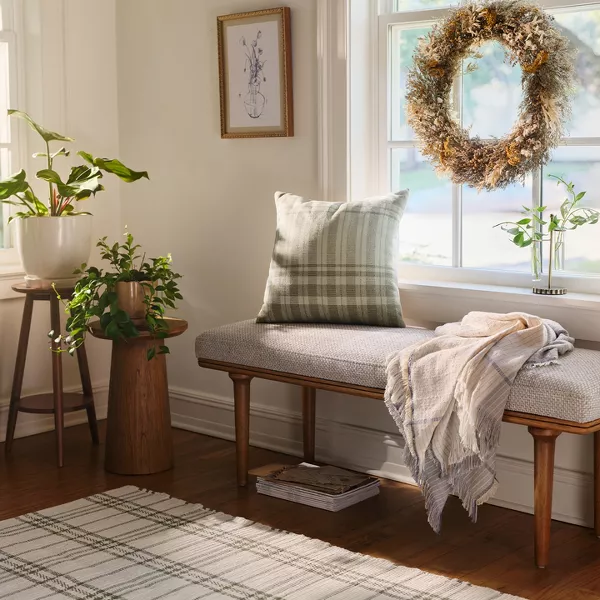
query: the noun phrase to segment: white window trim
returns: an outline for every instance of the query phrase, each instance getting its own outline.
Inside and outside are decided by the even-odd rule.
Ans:
[[[4,30],[0,32],[0,40],[8,43],[9,51],[9,74],[10,108],[18,107],[24,95],[24,76],[25,68],[22,34],[23,12],[22,3],[0,0]],[[7,205],[3,205],[0,214],[4,221],[4,248],[0,250],[0,276],[13,275],[22,275],[22,269],[17,252],[12,243],[11,229],[5,224],[12,209]],[[16,125],[11,131],[16,142],[9,144],[0,144],[0,147],[11,147],[11,170],[14,172],[21,168],[25,168],[27,163],[26,141],[23,129]]]
[[[348,100],[346,91],[348,84],[348,45],[349,0],[318,0],[317,9],[317,21],[318,93],[321,109],[318,114],[319,144],[319,183],[322,198],[344,200],[347,196],[347,183],[346,179],[348,150],[348,137],[347,116]]]
[[[371,14],[368,23],[369,32],[357,32],[351,18],[355,11],[365,12],[365,0],[317,0],[318,26],[319,165],[321,199],[344,201],[378,194],[382,190],[379,149],[382,123],[365,123],[364,114],[376,115],[371,108],[386,100],[387,88],[383,99],[380,84],[383,76],[387,85],[387,69],[379,59],[379,53],[387,50],[387,41],[380,34],[378,51],[374,52],[373,36],[383,27],[402,18],[402,13],[393,13],[393,0],[367,0]],[[600,306],[600,277],[580,277],[567,275],[556,278],[556,283],[572,290],[567,296],[543,298],[531,294],[531,278],[530,274],[464,268],[436,267],[402,264],[399,270],[403,303],[413,321],[429,324],[461,318],[469,307],[488,310],[529,310],[559,320],[579,338],[600,342],[600,321],[597,317]],[[567,8],[598,4],[599,1],[541,0],[540,4],[546,9]],[[364,129],[375,132],[369,141],[365,135],[355,144],[348,134],[351,123],[361,119]],[[361,53],[365,65],[370,62],[371,68],[364,74],[350,68],[350,59]],[[424,22],[443,16],[448,9],[420,10]]]

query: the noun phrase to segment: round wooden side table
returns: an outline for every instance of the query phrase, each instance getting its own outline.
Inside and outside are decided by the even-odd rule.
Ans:
[[[61,331],[60,314],[60,303],[54,290],[50,287],[30,288],[23,283],[11,286],[14,291],[25,295],[25,301],[12,386],[6,434],[5,453],[10,453],[12,447],[18,413],[22,412],[40,414],[54,414],[57,446],[57,460],[59,468],[63,466],[63,445],[64,413],[82,410],[86,410],[93,443],[97,446],[99,442],[98,429],[91,381],[85,345],[81,345],[77,350],[78,364],[83,393],[63,393],[62,354],[55,351],[59,346],[52,340],[51,345],[53,392],[49,394],[40,394],[21,398],[22,388],[34,302],[39,301],[49,302],[50,306],[51,328],[57,337]],[[70,288],[56,288],[62,298],[69,298],[74,290]]]
[[[149,331],[140,331],[139,337],[113,341],[112,349],[106,439],[105,469],[110,472],[125,475],[138,475],[156,473],[173,468],[172,434],[165,355],[158,355],[151,360],[147,361],[147,350],[162,340],[155,340]],[[167,338],[178,336],[186,331],[188,324],[185,320],[168,318],[167,322],[169,329]],[[99,321],[90,324],[91,335],[101,339],[109,339],[102,330]]]

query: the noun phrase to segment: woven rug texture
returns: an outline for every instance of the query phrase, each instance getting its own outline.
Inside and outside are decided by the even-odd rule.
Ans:
[[[213,511],[166,495],[128,486],[20,517],[0,522],[0,600],[42,600],[75,599],[98,600],[197,600],[201,599],[312,600],[508,600],[517,598],[490,589],[396,565],[388,561],[348,551],[311,538],[278,530],[240,518]]]

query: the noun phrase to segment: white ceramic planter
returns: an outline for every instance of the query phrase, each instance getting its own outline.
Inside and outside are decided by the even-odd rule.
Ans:
[[[74,271],[89,260],[91,250],[93,217],[89,214],[65,217],[31,217],[24,219],[17,219],[13,221],[15,245],[18,250],[28,281],[53,282],[60,285],[70,285],[79,278],[73,275]]]

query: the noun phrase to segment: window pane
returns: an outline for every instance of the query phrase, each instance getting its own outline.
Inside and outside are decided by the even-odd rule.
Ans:
[[[519,248],[512,243],[508,234],[499,228],[493,228],[496,224],[506,221],[517,221],[523,218],[520,214],[523,205],[532,206],[532,185],[530,179],[525,186],[517,185],[501,190],[479,193],[474,189],[463,185],[463,266],[468,267],[501,270],[526,271],[530,269],[530,249]]]
[[[408,204],[400,225],[400,250],[401,260],[410,263],[452,266],[452,198],[451,185],[448,180],[440,178],[436,175],[430,164],[423,158],[416,148],[392,149],[391,154],[391,190],[410,189]]]
[[[573,117],[568,128],[569,135],[575,137],[600,136],[600,9],[588,10],[583,8],[575,12],[562,12],[556,14],[556,23],[558,27],[563,29],[565,34],[578,48],[577,63],[578,86],[576,95],[573,102]]]
[[[481,46],[478,51],[481,58],[465,61],[463,69],[463,121],[464,127],[471,128],[471,136],[477,135],[483,138],[501,137],[511,131],[518,116],[518,109],[522,98],[521,69],[505,62],[505,52],[503,46],[497,42],[490,42]],[[472,65],[477,68],[471,72],[467,71],[467,65]]]
[[[407,123],[406,114],[406,100],[405,96],[408,72],[413,62],[413,54],[419,38],[425,35],[429,31],[429,27],[410,28],[396,26],[392,27],[391,60],[391,140],[411,140],[415,138],[414,133]]]
[[[572,146],[555,149],[552,161],[544,168],[543,187],[543,204],[548,206],[547,215],[558,211],[561,203],[566,197],[563,185],[557,186],[555,181],[547,176],[551,174],[559,176],[569,182],[574,182],[576,192],[587,191],[586,195],[581,202],[581,206],[586,206],[600,210],[600,194],[598,190],[598,182],[600,178],[600,147],[578,147]],[[573,272],[595,274],[600,274],[600,223],[593,225],[584,225],[573,231],[567,231],[565,239],[565,270]]]
[[[459,4],[461,0],[396,0],[396,4],[395,8],[396,12],[424,9],[442,8]]]
[[[5,143],[10,143],[10,129],[9,120],[7,114],[7,110],[12,107],[10,103],[9,72],[9,50],[8,43],[4,42],[0,42],[0,142]]]
[[[12,174],[11,159],[11,154],[8,148],[0,148],[0,179],[8,178]],[[4,235],[6,225],[10,212],[10,205],[6,204],[2,204],[0,208],[0,214],[3,218],[0,218],[0,249],[5,248],[5,242]]]

